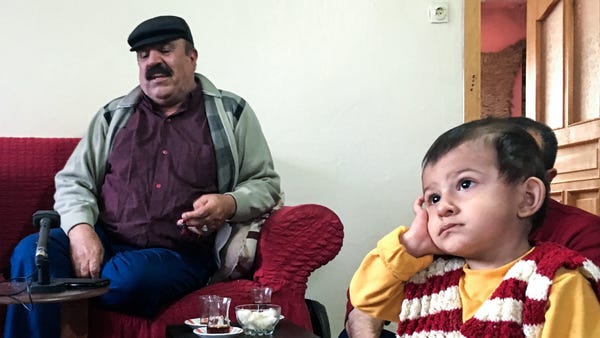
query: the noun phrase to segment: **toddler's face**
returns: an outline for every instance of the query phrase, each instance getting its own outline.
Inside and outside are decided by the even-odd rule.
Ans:
[[[479,141],[469,141],[450,151],[436,162],[425,167],[422,174],[423,191],[428,219],[428,227],[429,233],[436,246],[448,254],[469,258],[480,258],[494,254],[494,248],[504,241],[514,240],[518,236],[522,236],[523,232],[517,216],[518,204],[518,184],[507,184],[499,174],[495,149]]]

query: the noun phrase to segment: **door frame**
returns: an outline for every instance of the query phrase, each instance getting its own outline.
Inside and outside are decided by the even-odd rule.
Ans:
[[[480,119],[481,115],[481,0],[464,0],[464,86],[463,90],[464,94],[464,122]]]

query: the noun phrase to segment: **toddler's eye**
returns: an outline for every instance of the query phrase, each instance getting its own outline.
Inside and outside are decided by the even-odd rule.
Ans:
[[[440,200],[440,196],[436,194],[433,194],[429,196],[427,200],[430,205],[438,203]]]
[[[473,181],[468,179],[463,179],[465,180],[461,180],[459,186],[460,184],[460,189],[467,189],[471,187],[474,183]]]

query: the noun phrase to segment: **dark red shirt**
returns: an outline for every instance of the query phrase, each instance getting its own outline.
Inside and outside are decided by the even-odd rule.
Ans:
[[[112,150],[108,158],[107,172],[101,190],[100,218],[110,237],[123,243],[139,247],[162,247],[190,251],[200,250],[206,252],[212,247],[214,237],[199,238],[195,235],[182,235],[175,224],[183,212],[193,210],[192,202],[204,194],[218,192],[215,153],[205,110],[201,86],[198,84],[175,114],[167,117],[145,95],[127,123],[116,135]]]
[[[548,202],[548,210],[543,225],[530,235],[530,239],[537,241],[555,242],[576,251],[592,260],[596,265],[600,266],[600,217],[578,208],[562,204],[550,198]]]

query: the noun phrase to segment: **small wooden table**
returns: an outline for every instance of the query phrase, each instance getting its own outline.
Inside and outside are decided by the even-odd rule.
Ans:
[[[318,338],[318,337],[304,328],[291,322],[286,319],[282,319],[277,325],[274,332],[271,336],[263,336],[261,337],[284,338]],[[193,333],[193,329],[186,325],[172,325],[166,327],[166,338],[198,338],[199,336]],[[235,337],[243,338],[252,336],[241,334]]]
[[[88,334],[88,299],[107,293],[110,287],[106,286],[99,288],[89,288],[75,289],[51,293],[35,293],[31,294],[31,302],[36,303],[47,303],[58,302],[65,303],[61,305],[61,338],[86,338]],[[0,296],[0,304],[14,304],[29,303],[30,299],[28,293],[24,292],[12,297],[4,296]]]

